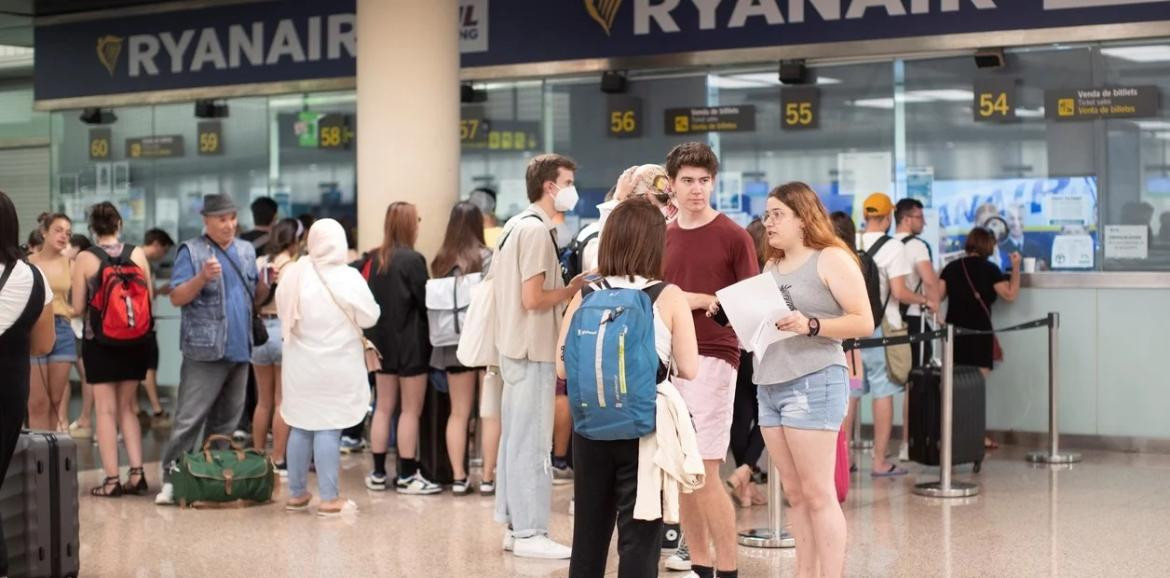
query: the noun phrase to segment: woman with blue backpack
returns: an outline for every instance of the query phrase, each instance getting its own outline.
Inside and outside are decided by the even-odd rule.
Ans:
[[[835,482],[838,433],[846,413],[850,388],[846,357],[840,342],[845,339],[869,337],[874,325],[864,279],[855,252],[837,236],[828,214],[814,191],[807,184],[795,182],[776,187],[769,195],[763,219],[768,244],[764,274],[771,274],[792,311],[776,321],[776,328],[793,335],[770,345],[755,361],[753,382],[758,386],[759,421],[772,464],[777,464],[788,503],[793,535],[796,541],[797,575],[843,576],[846,541],[846,522],[839,503]],[[710,313],[717,313],[718,303]]]
[[[643,485],[657,466],[640,459],[640,448],[658,435],[656,419],[660,389],[673,388],[666,379],[672,374],[692,379],[698,368],[698,349],[691,311],[680,289],[662,282],[666,224],[659,209],[643,199],[620,203],[609,216],[599,252],[598,275],[569,303],[560,337],[557,376],[566,379],[573,418],[574,497],[575,501],[574,537],[569,576],[576,578],[604,576],[611,535],[616,521],[619,537],[619,577],[657,576],[663,518],[650,520],[634,514],[644,506],[638,496],[651,490]],[[692,429],[690,435],[694,468],[700,478],[703,471]],[[663,500],[656,492],[645,500],[661,507]],[[675,392],[679,409],[686,412],[680,396]],[[680,427],[690,427],[688,419]]]

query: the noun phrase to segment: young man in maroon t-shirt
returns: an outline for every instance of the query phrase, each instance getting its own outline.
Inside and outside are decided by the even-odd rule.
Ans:
[[[718,167],[718,159],[709,146],[697,141],[676,146],[667,157],[666,168],[679,210],[678,217],[667,229],[664,279],[684,290],[693,313],[700,354],[700,368],[695,380],[674,379],[673,383],[683,396],[695,422],[699,450],[705,466],[708,483],[696,493],[681,495],[681,525],[691,553],[694,571],[701,576],[711,576],[711,568],[717,568],[720,575],[733,575],[737,567],[735,512],[730,499],[719,483],[719,468],[729,448],[735,386],[740,354],[738,339],[731,327],[722,327],[706,315],[715,300],[715,292],[759,273],[754,242],[744,228],[711,207],[710,200]],[[715,542],[715,559],[711,557],[708,543]]]

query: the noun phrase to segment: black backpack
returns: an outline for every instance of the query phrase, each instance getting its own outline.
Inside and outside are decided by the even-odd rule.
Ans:
[[[868,251],[856,251],[860,261],[860,265],[865,281],[875,328],[879,327],[884,316],[886,304],[881,298],[880,283],[880,271],[875,259],[876,253],[892,238],[887,235],[878,240]]]
[[[567,285],[577,276],[583,272],[583,261],[584,251],[588,244],[599,237],[600,230],[591,233],[583,237],[579,234],[561,251],[559,257],[564,281]]]

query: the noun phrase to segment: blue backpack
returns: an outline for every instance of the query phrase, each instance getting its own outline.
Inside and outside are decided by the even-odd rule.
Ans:
[[[657,283],[641,290],[616,288],[603,281],[598,285],[582,289],[582,303],[571,320],[563,354],[567,379],[567,389],[575,432],[588,439],[602,441],[637,439],[655,430],[657,384],[667,377],[667,369],[658,356],[655,344],[654,303],[665,287],[664,283]]]

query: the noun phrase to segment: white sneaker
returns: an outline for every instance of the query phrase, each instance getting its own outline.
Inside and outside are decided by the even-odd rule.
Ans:
[[[175,505],[174,496],[174,489],[172,483],[164,483],[155,498],[155,505]]]
[[[684,540],[675,553],[668,557],[665,563],[665,567],[669,570],[674,571],[692,571],[692,563],[688,546]]]
[[[908,452],[908,444],[905,443],[901,445],[898,455],[898,459],[902,462],[906,462],[911,461]]]
[[[505,532],[502,546],[504,551],[510,552],[514,550],[515,540],[514,536],[511,530],[505,530]]]
[[[542,535],[514,540],[513,552],[516,557],[560,560],[569,559],[572,551],[570,547],[558,543]]]
[[[572,467],[558,468],[554,466],[552,469],[552,484],[555,486],[567,485],[573,483],[574,479],[574,473]]]
[[[396,491],[401,494],[412,495],[430,495],[442,492],[442,487],[426,479],[420,472],[417,472],[408,478],[397,478],[396,483]]]

